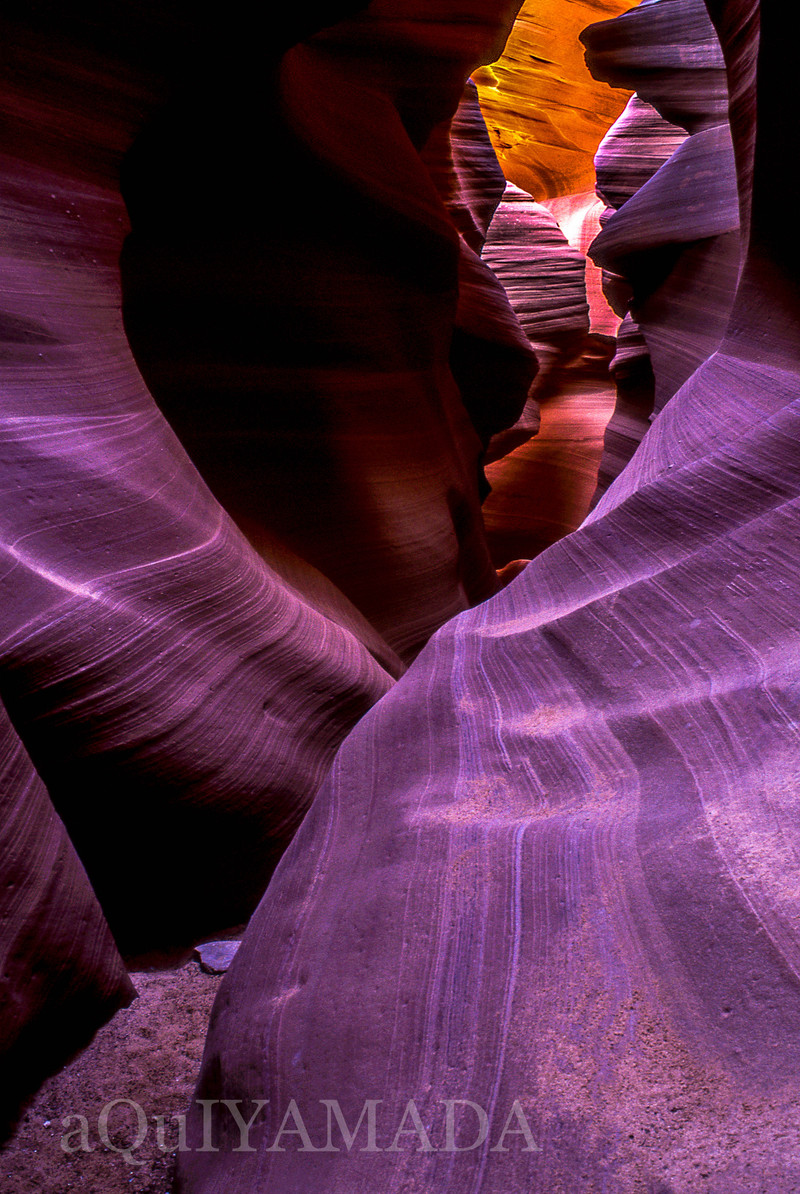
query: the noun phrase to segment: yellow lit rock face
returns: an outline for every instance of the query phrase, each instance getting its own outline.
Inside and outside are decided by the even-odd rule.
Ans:
[[[588,24],[612,18],[636,6],[639,0],[525,0],[502,57],[492,66],[482,68],[473,76],[478,86],[481,104],[492,141],[506,177],[540,200],[595,189],[593,157],[603,135],[621,113],[631,93],[595,81],[587,70],[579,34]]]

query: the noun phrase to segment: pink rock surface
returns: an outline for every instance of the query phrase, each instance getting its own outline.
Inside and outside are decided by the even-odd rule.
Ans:
[[[498,460],[537,432],[539,427],[539,402],[557,387],[560,368],[576,355],[589,330],[585,277],[585,260],[579,252],[571,248],[551,213],[514,184],[509,183],[489,229],[482,257],[503,286],[516,316],[536,355],[538,370],[519,417],[512,426],[498,432],[489,446],[486,459],[489,463]]]
[[[600,218],[605,210],[606,205],[595,192],[566,196],[546,201],[543,205],[554,215],[571,248],[579,251],[584,258],[586,294],[589,307],[589,332],[601,336],[616,336],[621,319],[612,309],[603,291],[602,284],[602,270],[596,266],[588,255],[588,249],[600,231]]]
[[[591,196],[571,196],[540,205],[510,183],[489,230],[483,257],[502,282],[536,353],[539,369],[521,416],[513,426],[495,436],[488,447],[486,473],[493,490],[483,504],[483,516],[493,560],[498,569],[519,558],[529,559],[578,526],[587,513],[596,484],[603,434],[613,402],[607,371],[612,341],[601,329],[619,322],[599,292],[592,312],[585,251],[596,219],[592,212],[602,205]],[[600,269],[591,266],[598,293]]]
[[[0,349],[3,357],[0,475],[6,497],[0,541],[0,694],[47,791],[36,781],[29,823],[21,825],[13,798],[3,836],[18,872],[37,882],[55,841],[65,861],[48,894],[2,906],[10,1032],[27,1040],[58,1015],[96,1025],[127,989],[100,907],[126,953],[187,940],[245,920],[309,804],[344,734],[404,669],[388,640],[411,656],[445,618],[497,587],[478,511],[480,442],[448,365],[458,297],[459,236],[421,151],[455,113],[471,67],[498,54],[515,6],[441,7],[433,22],[412,4],[362,4],[343,2],[276,14],[266,50],[252,14],[155,5],[43,5],[3,15]],[[496,173],[473,107],[455,132],[453,207],[481,222]],[[123,253],[127,320],[139,361],[206,478],[200,474],[149,393],[129,347],[121,315],[119,255],[129,222],[120,194],[120,170],[134,230]],[[529,381],[531,354],[495,281],[495,312]],[[50,946],[49,993],[26,991],[26,965]],[[73,916],[87,921],[87,942],[70,950],[56,940]],[[276,173],[265,193],[260,145],[269,129]],[[320,195],[331,201],[320,224]]]
[[[797,862],[798,722],[797,537],[800,532],[799,250],[786,248],[775,226],[771,176],[782,168],[776,138],[756,140],[751,241],[730,322],[720,345],[665,406],[634,457],[582,527],[538,558],[495,598],[443,626],[400,682],[349,736],[309,817],[283,860],[220,991],[197,1095],[206,1099],[262,1099],[246,1153],[231,1115],[215,1118],[215,1152],[183,1153],[179,1187],[184,1194],[408,1192],[511,1194],[585,1190],[736,1194],[797,1189],[800,1013]],[[772,8],[761,26],[758,116],[778,115],[794,50],[786,11]],[[751,4],[714,4],[734,86],[753,54],[753,23],[735,36]],[[334,1098],[353,1130],[367,1099],[377,1100],[375,1149],[346,1149],[334,1121],[332,1147],[326,1152],[326,1105]],[[472,1100],[489,1118],[489,1136],[479,1143],[466,1126],[448,1148],[445,1101]],[[740,113],[733,126],[744,207],[749,210],[748,132]],[[292,1098],[311,1142],[279,1132]],[[532,1134],[501,1135],[517,1100]],[[203,1125],[195,1105],[189,1131],[197,1148]]]
[[[363,643],[356,636],[364,621],[319,577],[323,613],[303,590],[303,568],[278,544],[266,564],[213,499],[149,396],[130,356],[121,326],[116,261],[124,226],[121,202],[111,189],[66,176],[22,157],[3,162],[2,238],[6,369],[0,445],[7,498],[3,518],[0,637],[2,689],[9,712],[77,845],[116,932],[126,940],[242,920],[310,799],[341,736],[391,682],[368,648],[381,655],[380,639],[365,625]]]
[[[617,333],[615,354],[608,366],[616,388],[616,399],[613,410],[604,432],[604,445],[598,471],[597,487],[591,503],[596,504],[600,497],[628,463],[649,428],[655,402],[655,380],[649,349],[641,331],[628,313],[623,320]]]
[[[629,13],[622,21],[589,27],[583,34],[590,66],[602,76],[629,69],[630,85],[635,85],[640,73],[628,63],[636,52],[654,69],[640,80],[650,104],[636,96],[600,146],[597,157],[598,190],[616,210],[602,216],[602,230],[589,250],[595,262],[606,271],[606,288],[619,313],[630,315],[648,349],[654,373],[653,405],[647,410],[647,384],[636,407],[646,419],[661,410],[692,373],[718,347],[729,319],[740,266],[739,204],[730,129],[718,97],[726,92],[722,50],[701,0],[662,0]],[[622,442],[635,447],[635,427],[645,432],[647,423],[637,415],[632,423],[631,393],[620,393],[619,419],[612,417],[608,433],[610,450],[601,467],[601,488],[624,461]],[[686,54],[674,52],[679,38],[690,33]],[[676,102],[678,87],[670,71],[682,82],[681,103]],[[681,122],[690,133],[689,137],[671,121]],[[618,425],[626,425],[622,438],[617,435]]]
[[[687,138],[686,130],[664,119],[654,107],[635,94],[618,120],[610,129],[601,142],[595,157],[597,193],[610,208],[618,209],[644,186]]]

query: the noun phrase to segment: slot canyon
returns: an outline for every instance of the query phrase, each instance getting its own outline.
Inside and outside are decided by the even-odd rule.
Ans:
[[[800,1194],[800,254],[788,217],[798,158],[792,130],[795,11],[775,0],[310,0],[299,13],[174,0],[9,0],[0,13],[0,510],[0,1192],[21,1194]]]

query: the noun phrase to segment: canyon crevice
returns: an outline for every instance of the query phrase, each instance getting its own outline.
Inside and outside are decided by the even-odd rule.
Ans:
[[[145,955],[173,958],[216,934],[244,938],[220,986],[173,1179],[179,1194],[577,1194],[740,1194],[800,1191],[798,1052],[798,595],[800,273],[784,210],[791,187],[792,14],[754,0],[515,0],[327,2],[277,14],[267,49],[252,9],[48,2],[2,16],[1,372],[0,707],[0,1046],[7,1065],[1,1114],[9,1131],[40,1083],[137,995],[127,970]],[[447,1118],[454,1106],[485,1116],[485,1137]],[[239,1118],[206,1110],[233,1105],[256,1115],[244,1149]],[[363,1108],[381,1106],[374,1141]]]

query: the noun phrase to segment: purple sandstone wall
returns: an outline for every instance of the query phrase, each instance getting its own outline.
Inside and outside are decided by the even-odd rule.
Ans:
[[[453,39],[446,3],[431,22],[399,4],[317,3],[273,14],[269,41],[251,8],[144,3],[43,2],[2,13],[0,243],[0,480],[4,495],[0,541],[0,695],[11,722],[0,806],[4,880],[0,885],[0,997],[4,1011],[3,1043],[32,1074],[34,1058],[53,1068],[131,992],[118,954],[181,945],[248,918],[348,730],[389,687],[411,658],[441,622],[497,588],[480,518],[482,440],[515,420],[536,365],[503,291],[487,270],[458,296],[467,212],[484,231],[499,195],[497,167],[471,93],[461,103],[469,70],[499,54],[516,6],[473,4]],[[457,388],[453,329],[478,325],[468,359],[504,362],[506,386],[469,398]],[[4,1090],[11,1104],[25,1093],[15,1078]]]
[[[763,127],[789,99],[794,33],[789,10],[765,5],[754,120],[759,11],[752,0],[728,0],[710,6],[727,62],[746,258],[730,321],[718,349],[677,389],[630,463],[581,528],[537,558],[503,593],[443,626],[404,677],[351,734],[262,902],[216,1004],[197,1098],[238,1100],[247,1118],[261,1100],[247,1153],[228,1110],[210,1111],[213,1150],[182,1155],[181,1194],[373,1194],[573,1194],[577,1191],[742,1194],[800,1190],[800,1002],[797,875],[800,695],[797,538],[800,531],[800,308],[798,256],[776,229],[775,179],[785,177],[788,146]],[[491,1119],[487,1142],[462,1153],[447,1147],[444,1101],[473,1100]],[[378,1100],[374,1150],[365,1131],[348,1153],[334,1121],[333,1147],[325,1152],[325,1100],[337,1100],[352,1129],[366,1100]],[[195,1150],[203,1138],[198,1106],[189,1123]],[[468,1147],[473,1128],[465,1126],[454,1142]],[[657,0],[667,15],[681,6]]]

